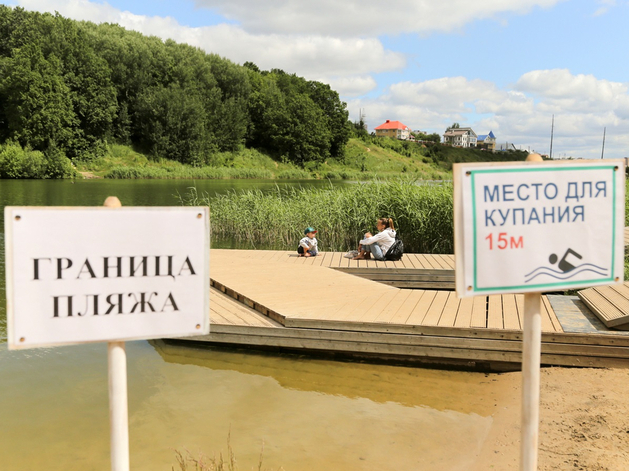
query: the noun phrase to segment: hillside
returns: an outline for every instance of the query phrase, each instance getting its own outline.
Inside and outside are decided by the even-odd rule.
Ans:
[[[400,143],[387,139],[378,139],[370,143],[352,137],[346,146],[343,158],[329,158],[322,162],[310,162],[300,166],[288,161],[272,158],[269,154],[253,149],[244,149],[233,152],[226,152],[214,154],[211,159],[214,165],[195,167],[166,159],[158,159],[139,152],[129,146],[121,145],[109,145],[104,155],[89,162],[77,162],[76,169],[84,175],[93,178],[233,178],[300,179],[319,179],[323,178],[360,180],[387,179],[407,175],[414,178],[436,180],[450,178],[449,172],[435,163],[425,155],[426,149],[414,144]],[[413,150],[406,150],[405,146]]]
[[[322,162],[310,162],[300,166],[286,160],[277,160],[265,152],[253,149],[243,149],[233,152],[215,153],[211,158],[213,165],[193,166],[162,158],[155,158],[138,152],[128,145],[108,145],[106,154],[89,162],[78,162],[76,167],[84,176],[102,178],[246,178],[273,179],[342,179],[361,180],[388,179],[403,176],[425,180],[439,180],[450,179],[452,164],[462,162],[505,161],[524,160],[527,152],[517,151],[495,154],[477,150],[437,145],[426,147],[420,144],[398,141],[392,139],[367,137],[362,139],[350,138],[342,158],[329,158]]]

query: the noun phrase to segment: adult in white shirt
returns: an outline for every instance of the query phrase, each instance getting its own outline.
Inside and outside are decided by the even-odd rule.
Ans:
[[[364,239],[359,242],[358,254],[353,260],[370,259],[372,254],[376,260],[382,261],[388,251],[395,241],[396,237],[396,232],[391,218],[381,218],[377,220],[376,226],[379,232],[375,235],[366,232]]]

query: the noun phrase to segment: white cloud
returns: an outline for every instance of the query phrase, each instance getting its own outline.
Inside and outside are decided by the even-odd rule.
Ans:
[[[603,5],[596,10],[593,15],[595,17],[603,15],[607,13],[612,7],[616,6],[616,0],[597,0],[599,4]]]
[[[376,88],[377,84],[373,77],[369,76],[352,76],[350,77],[345,77],[321,78],[316,80],[327,83],[343,97],[351,97],[360,96],[368,93]]]
[[[232,20],[239,21],[246,30],[258,33],[279,32],[290,34],[319,34],[341,36],[378,36],[384,34],[417,33],[427,33],[437,31],[452,31],[478,19],[493,18],[505,13],[526,13],[536,7],[551,7],[563,0],[486,0],[480,1],[458,0],[399,0],[393,4],[388,4],[374,0],[322,0],[307,2],[300,0],[231,0],[227,2],[222,0],[195,0],[197,6],[211,9]]]
[[[444,113],[462,113],[472,111],[471,102],[480,99],[495,99],[498,91],[493,83],[481,80],[468,80],[464,77],[449,77],[426,81],[419,83],[403,82],[395,84],[390,87],[390,99],[395,103],[405,103],[430,108],[438,108]]]
[[[600,159],[603,131],[606,127],[605,157],[622,157],[629,154],[629,84],[602,80],[590,75],[573,75],[567,70],[540,70],[529,72],[521,76],[512,89],[501,89],[491,82],[478,80],[468,80],[463,77],[449,77],[416,83],[402,82],[392,85],[383,96],[371,99],[358,99],[348,102],[351,117],[359,107],[366,110],[368,126],[372,129],[387,119],[399,120],[412,128],[442,134],[451,123],[458,122],[463,126],[470,126],[480,135],[492,130],[500,142],[513,142],[518,146],[544,153],[549,151],[551,124],[554,114],[554,155]]]

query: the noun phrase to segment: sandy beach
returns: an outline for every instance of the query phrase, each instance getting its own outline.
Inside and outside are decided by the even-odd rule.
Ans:
[[[629,419],[627,399],[629,388],[629,369],[542,368],[541,374],[540,435],[538,469],[542,471],[555,470],[620,471],[629,470]],[[491,430],[481,452],[475,471],[500,470],[518,470],[520,461],[521,383],[521,373],[505,373],[496,378],[500,386],[494,399],[496,410]]]

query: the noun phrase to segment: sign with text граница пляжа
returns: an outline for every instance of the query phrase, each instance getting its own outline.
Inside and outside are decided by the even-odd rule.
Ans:
[[[103,341],[119,341],[207,334],[209,330],[209,211],[207,207],[129,207],[125,208],[85,207],[5,207],[5,220],[8,336],[10,349],[15,349]]]

